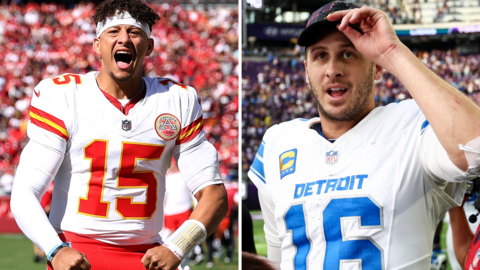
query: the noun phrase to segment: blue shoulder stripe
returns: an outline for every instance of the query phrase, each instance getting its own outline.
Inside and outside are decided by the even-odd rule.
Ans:
[[[422,125],[421,128],[421,135],[424,133],[425,129],[429,124],[428,120],[425,120]]]
[[[264,165],[262,161],[256,156],[251,166],[251,168],[255,170],[256,172],[262,176],[262,178],[265,178],[264,167]]]
[[[258,155],[263,158],[264,149],[265,143],[265,141],[262,141],[260,146],[259,147],[258,151],[257,152]]]
[[[256,175],[260,180],[266,184],[265,178],[261,175],[252,167],[251,166],[250,171]]]

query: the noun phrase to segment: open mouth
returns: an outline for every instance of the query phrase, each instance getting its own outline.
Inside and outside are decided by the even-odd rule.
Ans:
[[[341,97],[349,90],[346,88],[331,88],[326,92],[331,96],[337,98]]]
[[[118,67],[123,69],[129,67],[132,62],[133,58],[132,53],[128,51],[117,51],[114,56],[115,61]]]

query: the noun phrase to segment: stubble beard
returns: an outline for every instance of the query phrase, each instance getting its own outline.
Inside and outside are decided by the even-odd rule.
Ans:
[[[117,77],[111,70],[110,72],[110,76],[115,82],[119,83],[123,83],[127,82],[132,78],[134,74],[133,73],[129,73],[127,76],[121,77]]]
[[[313,93],[317,102],[317,107],[319,111],[321,116],[330,120],[340,122],[345,122],[353,120],[365,111],[368,106],[373,89],[373,85],[374,81],[373,76],[373,70],[374,69],[370,68],[370,72],[360,84],[357,91],[355,92],[352,100],[348,107],[338,113],[328,112],[319,100],[317,96],[318,90],[314,88],[314,86],[310,83],[310,89]],[[309,76],[309,81],[312,82],[312,81]],[[321,90],[325,92],[325,88]]]

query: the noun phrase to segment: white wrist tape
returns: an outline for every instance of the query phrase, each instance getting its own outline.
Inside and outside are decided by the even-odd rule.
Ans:
[[[140,28],[147,34],[148,38],[150,38],[150,36],[151,32],[148,24],[139,22],[135,19],[126,11],[125,11],[121,13],[117,10],[117,11],[114,17],[108,18],[104,21],[98,22],[96,26],[96,37],[99,38],[102,33],[107,29],[114,26],[119,25],[131,25]]]
[[[466,145],[463,145],[459,144],[459,149],[464,151],[467,162],[469,166],[467,172],[474,175],[480,175],[480,137],[478,137],[473,140],[469,141]]]
[[[169,237],[165,241],[162,245],[169,249],[182,261],[185,255],[193,248],[205,240],[207,233],[205,226],[200,222],[196,220],[187,220]]]

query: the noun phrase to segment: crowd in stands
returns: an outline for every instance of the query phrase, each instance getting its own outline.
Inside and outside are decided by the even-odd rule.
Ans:
[[[18,163],[21,151],[27,142],[26,129],[28,121],[29,107],[34,87],[43,79],[50,78],[66,73],[84,74],[90,71],[100,69],[100,57],[93,51],[92,44],[95,37],[95,28],[92,17],[96,6],[91,3],[79,3],[69,10],[61,5],[49,3],[18,5],[13,3],[0,6],[0,57],[2,64],[0,68],[0,175],[8,173],[13,174]],[[161,18],[153,28],[152,37],[155,41],[154,53],[145,59],[144,76],[155,77],[170,77],[181,83],[195,87],[201,98],[204,111],[204,129],[209,139],[219,152],[222,176],[227,177],[230,170],[235,170],[238,166],[238,68],[238,42],[239,30],[237,9],[220,6],[211,6],[206,10],[202,8],[187,9],[179,5],[166,2],[152,5]]]
[[[461,14],[455,8],[468,7],[480,7],[480,3],[476,0],[457,0],[453,1],[445,0],[353,0],[351,1],[360,6],[367,6],[376,8],[385,11],[393,24],[422,24],[448,22],[453,20],[462,21],[469,21],[470,19],[463,16],[454,17],[452,18],[445,15]],[[423,14],[427,14],[429,18],[424,18]],[[428,3],[428,6],[423,4]]]
[[[470,22],[475,23],[480,21],[480,0],[348,0],[359,6],[366,6],[376,8],[385,11],[389,18],[392,24],[396,25],[405,24],[419,24],[446,23],[455,21]],[[300,56],[303,49],[298,46],[287,46],[283,43],[277,46],[270,44],[268,48],[250,41],[249,38],[256,38],[254,37],[247,37],[248,46],[244,51],[244,55],[249,56],[266,56],[270,54],[281,56]],[[463,11],[468,10],[468,14],[464,14],[459,11],[461,8]],[[295,39],[291,39],[291,42],[296,43]],[[299,23],[306,24],[306,21]],[[247,36],[250,34],[247,31]]]
[[[264,133],[270,126],[297,118],[310,118],[318,116],[315,99],[306,83],[303,62],[291,61],[243,61],[242,68],[242,93],[243,97],[242,110],[242,165],[244,172],[248,170],[261,143]],[[444,51],[434,50],[429,52],[413,51],[423,63],[446,81],[473,100],[476,104],[480,106],[480,55],[463,55],[453,50]],[[383,78],[375,83],[376,101],[376,107],[412,98],[398,79],[384,70]]]

